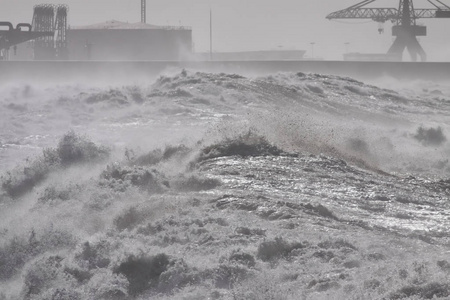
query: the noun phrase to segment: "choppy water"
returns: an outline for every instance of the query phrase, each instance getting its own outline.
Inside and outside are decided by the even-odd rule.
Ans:
[[[97,82],[47,84],[11,83],[0,86],[0,171],[2,175],[0,197],[0,299],[385,299],[449,297],[450,245],[448,230],[450,223],[450,174],[448,133],[450,128],[450,86],[434,82],[399,82],[384,78],[368,84],[349,78],[316,74],[280,73],[258,77],[180,70],[153,78],[120,84],[101,84]]]

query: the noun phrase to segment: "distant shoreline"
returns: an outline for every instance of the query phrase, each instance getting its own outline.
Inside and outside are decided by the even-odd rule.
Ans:
[[[334,61],[300,60],[246,61],[0,61],[0,82],[19,80],[37,80],[56,81],[75,80],[79,77],[100,77],[105,79],[112,78],[116,79],[125,76],[129,79],[144,76],[156,76],[167,70],[181,68],[210,72],[238,73],[244,75],[263,75],[281,72],[298,72],[328,74],[353,77],[357,79],[372,79],[382,77],[390,77],[402,80],[413,80],[417,79],[438,81],[450,79],[450,62],[380,62],[358,61]]]

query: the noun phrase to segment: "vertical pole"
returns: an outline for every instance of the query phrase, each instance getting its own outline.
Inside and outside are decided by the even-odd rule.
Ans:
[[[213,49],[212,34],[213,36],[212,29],[212,11],[210,7],[210,60],[213,60]]]
[[[141,23],[146,23],[146,0],[141,0]]]

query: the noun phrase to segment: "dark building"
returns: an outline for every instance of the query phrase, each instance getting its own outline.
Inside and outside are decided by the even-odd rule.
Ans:
[[[306,51],[302,50],[261,50],[259,51],[250,51],[228,52],[223,52],[203,53],[198,53],[195,55],[196,59],[203,60],[232,61],[252,61],[291,60],[295,61],[304,59],[304,55]]]

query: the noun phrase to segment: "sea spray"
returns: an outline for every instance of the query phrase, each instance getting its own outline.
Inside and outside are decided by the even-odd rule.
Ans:
[[[0,101],[3,126],[0,153],[3,179],[0,230],[0,298],[15,299],[253,299],[265,298],[293,299],[362,298],[386,299],[448,297],[448,259],[445,252],[449,242],[447,215],[448,209],[448,134],[449,88],[422,83],[429,91],[416,87],[385,89],[349,78],[323,74],[280,73],[257,77],[179,70],[139,84],[70,84],[42,87],[34,84],[5,87]]]

